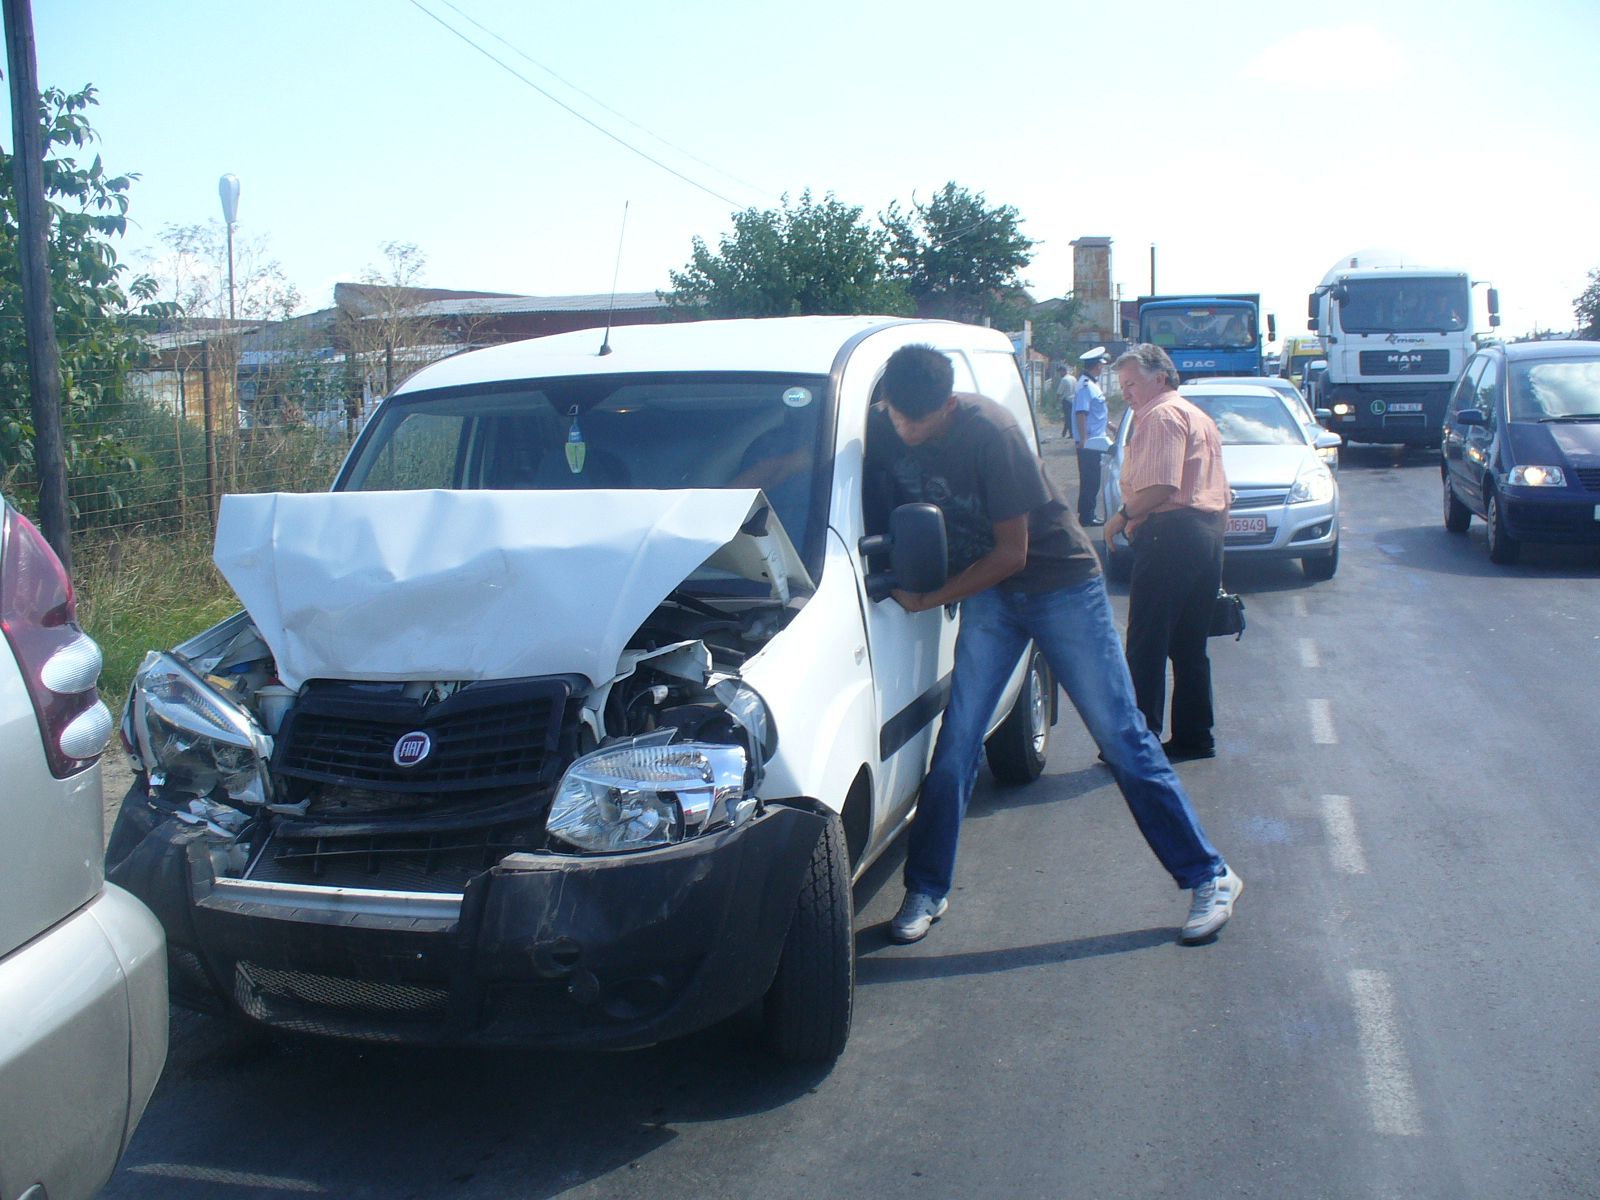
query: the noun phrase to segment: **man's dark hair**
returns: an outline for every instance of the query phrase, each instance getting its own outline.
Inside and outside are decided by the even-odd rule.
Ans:
[[[926,418],[944,405],[953,393],[954,371],[950,359],[943,353],[927,345],[908,345],[894,352],[889,358],[881,383],[882,393],[889,403],[904,416],[914,419]]]

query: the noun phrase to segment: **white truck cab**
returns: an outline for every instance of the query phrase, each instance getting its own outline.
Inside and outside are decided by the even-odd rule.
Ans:
[[[1472,292],[1475,285],[1465,271],[1414,265],[1393,253],[1362,251],[1336,262],[1308,300],[1308,327],[1322,337],[1327,365],[1314,404],[1331,409],[1330,429],[1353,441],[1433,447],[1439,445],[1444,409],[1453,384],[1477,346]],[[1488,288],[1488,325],[1499,326],[1497,290]]]
[[[327,494],[227,497],[215,556],[246,610],[171,651],[147,657],[128,705],[123,734],[140,769],[107,853],[112,875],[162,914],[172,948],[174,998],[276,1026],[342,1037],[423,1042],[628,1047],[690,1032],[761,1001],[771,1046],[787,1060],[831,1060],[847,1038],[855,977],[850,885],[910,820],[948,693],[958,609],[909,614],[887,595],[893,578],[925,591],[944,580],[943,519],[927,504],[882,512],[862,454],[869,408],[889,355],[906,344],[931,344],[953,360],[957,390],[982,392],[1008,408],[1033,447],[1038,437],[1008,339],[985,328],[883,317],[817,317],[595,329],[467,353],[422,370],[382,403]],[[1034,779],[1043,767],[1055,690],[1038,655],[1022,656],[991,724],[990,765],[1009,780]]]

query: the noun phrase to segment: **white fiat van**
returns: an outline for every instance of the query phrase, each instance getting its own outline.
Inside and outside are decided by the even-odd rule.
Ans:
[[[380,406],[327,494],[227,497],[215,557],[247,610],[171,651],[149,655],[131,693],[122,731],[139,770],[107,852],[112,877],[146,900],[166,924],[174,999],[281,1028],[384,1041],[631,1047],[700,1029],[760,1001],[772,1049],[788,1060],[828,1061],[848,1037],[854,981],[851,884],[910,820],[948,692],[958,611],[909,614],[887,596],[891,580],[924,591],[944,581],[943,520],[929,504],[885,512],[883,482],[864,478],[863,439],[875,387],[893,350],[931,344],[952,358],[957,385],[1005,404],[1035,447],[1036,431],[1007,338],[984,328],[882,317],[824,317],[628,327],[572,333],[465,354],[422,370]],[[994,719],[988,761],[1005,780],[1032,780],[1043,767],[1055,693],[1040,657],[1022,657]]]

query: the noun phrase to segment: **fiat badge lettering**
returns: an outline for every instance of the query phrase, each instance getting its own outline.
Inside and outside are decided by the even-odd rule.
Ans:
[[[432,748],[430,735],[422,731],[414,731],[405,734],[396,741],[393,751],[393,760],[398,767],[405,768],[417,766],[430,755]]]

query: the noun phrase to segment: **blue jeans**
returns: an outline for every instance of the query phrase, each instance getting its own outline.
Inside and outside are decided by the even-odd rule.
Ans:
[[[1203,832],[1182,785],[1135,703],[1130,675],[1103,580],[1097,576],[1082,585],[1033,595],[991,589],[962,601],[962,621],[956,648],[951,695],[911,829],[904,876],[906,889],[942,899],[951,889],[961,824],[975,785],[987,721],[998,703],[1008,677],[1030,638],[1043,654],[1103,754],[1133,816],[1149,846],[1180,888],[1191,889],[1221,873],[1225,864]]]

